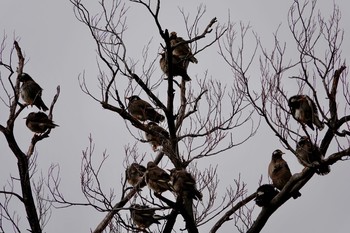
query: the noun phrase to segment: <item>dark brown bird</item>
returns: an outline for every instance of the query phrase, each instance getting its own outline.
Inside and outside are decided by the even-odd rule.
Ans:
[[[173,48],[173,55],[178,57],[183,60],[187,60],[193,63],[198,63],[198,61],[193,55],[188,43],[182,43],[185,41],[182,37],[178,37],[176,32],[171,32],[170,35],[170,43]]]
[[[154,122],[149,122],[147,125],[148,129],[153,132],[151,133],[145,132],[145,135],[147,140],[152,146],[153,151],[156,151],[159,146],[163,146],[169,139],[169,133],[163,128],[158,125]]]
[[[152,161],[149,161],[147,165],[146,178],[146,182],[149,188],[153,190],[155,192],[159,194],[168,190],[172,190],[172,188],[170,184],[171,179],[169,174],[159,167]]]
[[[180,59],[178,56],[174,55],[172,57],[172,73],[174,77],[176,76],[180,76],[186,81],[191,81],[191,79],[188,75],[187,73],[188,61],[186,60]],[[164,51],[163,53],[159,54],[161,55],[160,62],[160,66],[163,72],[168,76],[169,76],[169,73],[168,60]]]
[[[271,161],[268,167],[268,173],[271,179],[273,184],[278,190],[282,190],[286,183],[288,182],[292,175],[290,171],[289,167],[287,163],[282,157],[283,153],[284,154],[281,150],[278,149],[273,152]],[[302,195],[299,193],[301,192],[297,191],[293,193],[292,192],[292,197],[295,199]]]
[[[135,225],[144,230],[145,228],[149,228],[153,223],[157,224],[161,224],[160,223],[158,220],[164,218],[155,214],[155,210],[146,205],[132,204],[130,207],[130,214],[133,221]]]
[[[43,89],[26,73],[22,73],[19,77],[19,81],[22,82],[20,93],[21,93],[21,97],[26,104],[30,105],[34,105],[40,110],[47,111],[48,109],[47,107],[42,100],[41,95],[42,97],[42,91]]]
[[[147,102],[143,100],[139,97],[135,95],[126,98],[130,101],[129,102],[128,107],[127,107],[130,114],[137,119],[141,121],[145,121],[148,120],[153,121],[158,123],[164,120],[165,118],[164,116],[160,114]]]
[[[173,188],[177,195],[183,197],[188,197],[196,200],[200,200],[201,201],[203,196],[201,192],[196,188],[196,181],[194,177],[188,172],[184,169],[178,170],[174,168],[170,170],[170,174]]]
[[[315,146],[307,136],[302,136],[304,137],[301,137],[296,146],[296,155],[298,159],[299,162],[305,167],[312,167],[316,169],[316,173],[320,175],[325,175],[329,173],[330,169],[329,165],[323,163],[324,156],[316,145]]]
[[[306,95],[296,95],[289,98],[288,103],[289,106],[291,110],[293,116],[299,123],[308,125],[313,131],[314,129],[313,124],[321,131],[324,127],[324,123],[319,120],[317,108],[316,104],[313,102],[311,98]]]
[[[26,119],[26,125],[32,132],[40,134],[45,132],[49,129],[51,129],[56,127],[59,125],[54,124],[54,122],[48,118],[48,116],[43,112],[30,112],[27,117],[23,118]]]
[[[256,196],[255,200],[256,204],[260,207],[267,206],[274,197],[279,193],[272,184],[263,184],[258,188],[256,192]]]
[[[146,185],[144,177],[143,178],[145,171],[146,173],[146,168],[143,166],[137,163],[132,163],[126,170],[126,175],[128,183],[134,187],[136,187],[138,183],[140,188],[141,188],[145,186]]]

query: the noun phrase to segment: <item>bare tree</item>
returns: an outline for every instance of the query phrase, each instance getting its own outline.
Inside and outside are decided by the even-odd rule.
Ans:
[[[5,35],[1,43],[0,56],[0,62],[1,72],[0,80],[2,89],[5,94],[1,96],[2,108],[2,113],[8,112],[8,116],[6,124],[0,124],[0,131],[5,137],[9,147],[17,161],[18,171],[18,177],[10,177],[7,185],[3,186],[0,192],[3,198],[0,207],[0,222],[12,224],[14,232],[21,232],[19,223],[21,218],[17,211],[11,208],[11,203],[15,203],[20,202],[24,208],[31,232],[42,232],[42,229],[50,218],[50,203],[47,203],[44,198],[44,182],[42,178],[37,181],[32,180],[32,176],[36,172],[36,161],[37,155],[34,154],[35,145],[42,140],[48,137],[51,131],[50,129],[43,133],[35,134],[32,138],[27,152],[20,148],[14,134],[14,127],[21,112],[29,105],[20,103],[20,77],[23,73],[25,62],[25,58],[17,41],[14,41],[14,45],[9,53],[9,57],[5,61],[6,39]],[[59,85],[50,108],[49,119],[52,119],[53,108],[59,95]],[[13,61],[17,56],[18,60],[18,67],[16,68],[17,76],[13,67]],[[2,223],[0,228],[3,229]]]
[[[344,31],[338,26],[341,18],[339,7],[335,6],[333,12],[329,18],[324,18],[321,13],[316,10],[316,1],[307,1],[303,3],[295,0],[288,13],[288,24],[294,44],[284,42],[279,39],[278,30],[274,35],[274,47],[269,52],[261,42],[258,35],[254,34],[256,40],[255,49],[252,56],[248,57],[244,45],[244,41],[251,31],[250,27],[241,24],[239,36],[230,29],[224,39],[220,41],[220,52],[226,63],[232,68],[234,79],[239,81],[240,89],[261,117],[280,141],[283,147],[290,151],[298,157],[296,145],[301,137],[306,136],[313,144],[315,148],[319,148],[318,153],[325,157],[321,164],[306,166],[302,172],[293,175],[280,193],[271,201],[270,205],[263,208],[257,218],[247,232],[260,232],[272,214],[291,197],[291,193],[303,187],[313,176],[315,172],[315,167],[322,165],[327,166],[349,158],[349,119],[349,83],[346,77],[347,75],[345,61],[341,56],[341,49]],[[318,129],[314,131],[293,119],[291,110],[287,100],[294,95],[307,95],[314,101],[320,117],[326,126],[322,132]],[[256,88],[252,83],[258,79],[249,74],[250,67],[255,65],[255,59],[259,55],[260,77],[261,88]],[[293,49],[297,51],[296,59],[290,58],[290,53]]]
[[[126,179],[122,184],[123,189],[119,202],[113,204],[115,195],[106,194],[100,186],[98,174],[101,167],[93,167],[91,162],[93,145],[91,140],[89,148],[83,153],[82,189],[88,203],[99,211],[109,212],[93,232],[101,232],[111,225],[110,229],[120,227],[131,230],[146,230],[136,227],[124,218],[120,211],[129,208],[126,204],[134,197],[133,201],[145,203],[156,208],[158,212],[162,212],[166,222],[157,228],[163,232],[172,232],[179,213],[185,221],[185,228],[190,232],[198,232],[198,227],[210,221],[246,195],[245,184],[238,178],[234,188],[228,188],[227,194],[221,199],[216,196],[218,188],[217,171],[215,167],[210,167],[202,171],[193,166],[197,160],[212,156],[217,156],[221,153],[241,144],[254,135],[257,126],[251,120],[252,111],[248,110],[249,102],[245,101],[243,93],[238,91],[237,86],[229,87],[208,77],[207,73],[203,71],[203,77],[190,81],[183,78],[179,79],[174,77],[178,72],[174,54],[179,47],[183,46],[192,48],[193,56],[203,53],[226,33],[227,27],[218,25],[215,17],[203,28],[199,27],[206,8],[199,8],[197,13],[191,21],[184,11],[180,12],[184,19],[187,35],[177,35],[190,38],[173,45],[171,39],[172,34],[160,21],[161,2],[131,1],[124,2],[117,0],[110,2],[100,1],[100,11],[95,13],[82,1],[72,0],[75,14],[78,20],[88,27],[97,48],[99,74],[97,78],[100,90],[100,95],[93,93],[89,87],[85,74],[80,77],[81,90],[99,103],[107,110],[115,112],[125,120],[126,128],[137,141],[144,143],[149,142],[142,134],[157,136],[153,128],[133,116],[125,97],[143,95],[142,99],[154,104],[156,110],[165,116],[166,124],[162,124],[168,135],[166,140],[163,140],[154,160],[158,164],[170,164],[167,168],[185,169],[195,176],[199,190],[204,191],[205,201],[195,202],[190,198],[178,195],[173,198],[150,192],[145,187],[141,193],[137,187],[130,189],[126,184]],[[158,35],[163,41],[158,51],[151,51],[150,43],[145,43],[141,68],[134,61],[139,58],[130,58],[125,37],[127,29],[128,6],[141,5],[152,18]],[[132,162],[140,163],[146,159],[145,154],[139,154],[137,147],[126,147],[126,167]],[[232,131],[247,124],[252,124],[251,129],[244,138],[233,140]],[[159,57],[159,50],[164,51],[166,64],[170,64],[165,76],[155,70],[162,70],[157,65]],[[57,188],[55,191],[58,202],[65,203]],[[204,45],[199,46],[199,41],[203,41]],[[148,41],[144,37],[141,41]],[[115,223],[111,222],[114,217]]]
[[[49,136],[50,130],[33,136],[26,153],[20,148],[13,133],[14,126],[26,105],[20,102],[20,80],[25,64],[21,48],[16,40],[7,63],[4,59],[5,38],[0,47],[0,81],[3,92],[0,97],[2,104],[9,114],[6,124],[1,124],[0,129],[18,163],[19,177],[10,177],[8,182],[0,192],[0,230],[4,231],[2,222],[10,222],[15,232],[21,232],[20,214],[11,208],[11,203],[19,201],[23,205],[31,232],[41,232],[50,218],[52,204],[58,208],[85,206],[106,214],[92,232],[174,232],[178,231],[199,232],[202,227],[210,228],[210,232],[217,232],[227,221],[232,221],[238,232],[260,232],[272,214],[292,197],[292,193],[301,189],[319,170],[321,166],[330,166],[339,161],[348,160],[350,155],[349,140],[349,116],[350,95],[345,61],[341,56],[343,32],[339,25],[341,12],[335,5],[332,15],[327,20],[316,9],[316,1],[301,3],[295,0],[288,13],[288,26],[294,43],[280,41],[278,29],[274,35],[273,49],[269,51],[249,25],[230,23],[221,26],[214,17],[202,26],[206,8],[200,7],[191,19],[184,9],[178,12],[183,18],[186,35],[178,35],[160,21],[161,1],[123,0],[101,1],[96,6],[87,1],[71,0],[76,18],[87,28],[96,46],[98,75],[96,79],[90,79],[91,75],[82,74],[79,78],[81,90],[107,110],[125,121],[125,129],[136,141],[124,147],[125,158],[121,159],[126,169],[133,163],[144,164],[154,161],[162,175],[158,180],[172,192],[153,191],[141,184],[145,181],[151,183],[150,171],[152,167],[148,166],[136,185],[128,185],[128,171],[120,179],[121,191],[115,192],[101,177],[109,157],[106,149],[97,159],[93,137],[89,135],[89,144],[82,153],[80,180],[85,201],[75,202],[68,200],[60,186],[60,166],[55,164],[50,167],[47,178],[42,174],[38,180],[33,180],[33,174],[37,172],[36,160],[39,155],[34,153],[36,144]],[[218,170],[216,164],[202,169],[197,166],[199,161],[220,154],[242,144],[253,137],[260,124],[261,118],[280,141],[282,146],[301,159],[297,146],[301,138],[305,138],[311,143],[312,153],[323,159],[302,163],[306,167],[299,173],[294,174],[279,193],[262,209],[255,220],[251,217],[256,209],[254,204],[249,204],[256,196],[256,191],[248,192],[246,183],[237,176],[232,186],[222,187],[218,179]],[[129,8],[139,6],[151,17],[155,36],[163,42],[157,48],[149,37],[134,41],[144,45],[141,57],[131,56],[130,49],[131,43],[127,40]],[[187,73],[196,63],[198,54],[205,54],[208,48],[216,44],[219,46],[219,53],[232,72],[233,83],[231,87],[210,77],[208,71],[189,77]],[[289,98],[296,95],[308,96],[316,105],[312,107],[326,127],[315,129],[293,114]],[[142,97],[144,108],[133,113],[130,103],[135,96]],[[142,143],[150,143],[149,150],[153,149],[154,159],[148,158],[148,153],[139,149]],[[253,66],[259,66],[261,72],[258,86],[254,85],[257,79],[251,71]],[[175,178],[186,179],[173,176],[173,169],[186,177],[187,181],[177,185]],[[48,119],[52,119],[53,109],[59,95],[59,86],[50,107]],[[248,129],[244,137],[238,138],[233,134],[240,128]],[[255,40],[255,45],[246,46],[246,39],[251,34]],[[17,76],[12,65],[13,57],[18,57]],[[158,118],[145,117],[145,112],[150,109]],[[99,92],[95,92],[89,85],[98,82]],[[192,51],[184,56],[179,56],[179,49]],[[295,58],[289,53],[296,48],[297,52]],[[158,66],[159,59],[163,59],[162,67]],[[164,121],[158,125],[152,121],[162,121],[164,116]],[[217,195],[222,190],[226,190],[222,196]],[[192,191],[197,191],[197,197],[193,197]],[[170,177],[165,168],[172,170]]]

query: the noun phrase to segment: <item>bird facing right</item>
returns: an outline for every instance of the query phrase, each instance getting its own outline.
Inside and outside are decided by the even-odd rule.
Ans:
[[[268,167],[268,173],[271,179],[273,184],[278,190],[282,190],[286,184],[290,179],[292,175],[290,171],[289,167],[287,163],[282,157],[283,153],[284,154],[281,150],[278,149],[273,152],[271,161]],[[292,197],[295,199],[302,195],[299,193],[301,192],[297,191],[293,193],[292,192]]]
[[[26,104],[31,105],[35,105],[40,110],[47,111],[48,109],[46,105],[44,103],[41,97],[43,89],[26,73],[23,73],[19,75],[19,81],[22,82],[21,88],[20,91],[21,97]]]
[[[43,112],[30,112],[27,117],[23,118],[26,119],[26,125],[32,132],[40,134],[45,132],[49,129],[51,129],[56,127],[59,125],[54,124],[54,122],[48,118],[48,116]]]

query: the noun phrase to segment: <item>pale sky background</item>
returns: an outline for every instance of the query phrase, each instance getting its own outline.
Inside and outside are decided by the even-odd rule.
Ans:
[[[52,1],[34,0],[30,1],[2,0],[0,8],[0,22],[1,38],[7,34],[6,51],[10,51],[14,36],[18,39],[26,58],[25,72],[29,73],[44,89],[43,96],[44,102],[49,105],[55,93],[57,84],[61,86],[61,93],[54,111],[54,120],[60,127],[52,131],[49,138],[37,143],[36,150],[38,157],[38,173],[46,174],[50,164],[59,164],[61,171],[61,188],[67,199],[73,201],[84,201],[80,189],[80,164],[83,150],[88,146],[88,138],[90,133],[95,141],[95,159],[99,162],[105,149],[110,157],[103,173],[103,180],[106,190],[115,189],[118,201],[120,196],[120,181],[123,174],[124,145],[135,143],[120,117],[106,110],[82,92],[79,87],[78,77],[84,70],[89,85],[99,97],[98,89],[95,45],[86,27],[77,21],[69,1]],[[290,200],[284,205],[270,218],[262,232],[304,233],[308,232],[329,233],[349,232],[350,205],[348,198],[350,192],[349,179],[349,162],[337,162],[329,175],[323,177],[315,175],[311,181],[301,190],[302,197],[296,200]],[[211,18],[216,17],[221,24],[227,23],[229,8],[232,22],[250,23],[267,47],[273,45],[272,35],[281,23],[281,39],[288,41],[291,35],[287,29],[287,13],[292,1],[266,0],[233,1],[225,0],[215,1],[181,0],[177,1],[163,0],[160,19],[164,28],[184,32],[182,17],[177,7],[183,8],[188,12],[195,12],[200,3],[206,6],[207,11],[201,22],[204,27]],[[267,168],[273,150],[282,147],[263,122],[256,136],[244,144],[216,157],[202,159],[198,165],[206,168],[211,164],[218,165],[221,191],[241,175],[241,179],[247,184],[249,194],[256,190],[260,176],[263,175],[263,182],[267,184]],[[149,15],[140,4],[127,3],[130,7],[128,15],[128,40],[130,55],[135,60],[141,61],[142,41],[148,42],[152,38],[152,47],[156,55],[161,40]],[[51,219],[43,232],[88,232],[96,227],[105,215],[91,208],[74,207],[66,209],[54,209]],[[216,52],[216,45],[197,56],[199,64],[190,67],[189,73],[193,80],[195,76],[201,77],[206,69],[213,78],[229,83],[232,78],[229,68],[223,64]],[[17,167],[15,158],[8,149],[5,138],[0,136],[0,187],[4,185],[11,175],[17,177]],[[334,1],[340,8],[342,12],[341,28],[345,28],[345,36],[342,49],[345,57],[350,54],[350,17],[347,11],[350,6],[349,0]],[[16,137],[23,151],[27,151],[32,134],[26,127],[23,119],[29,112],[38,110],[30,108],[22,112],[15,126]],[[293,155],[284,157],[288,162],[292,172],[300,172],[302,168]],[[318,6],[327,17],[333,5],[332,1],[319,1]],[[146,158],[150,160],[155,156],[149,145],[140,145],[140,151],[147,153]],[[232,221],[225,223],[219,232],[237,232]],[[0,118],[1,124],[5,124],[8,115],[7,111],[2,104]],[[21,230],[25,233],[28,220],[22,215]],[[200,232],[207,232],[214,223],[210,222],[205,226],[200,228]],[[251,69],[250,74],[259,77],[259,67]],[[17,66],[17,57],[13,56],[13,68]],[[140,72],[142,62],[138,63],[136,73]],[[255,215],[259,214],[260,208],[256,206]],[[3,56],[4,62],[8,62],[8,56]],[[1,68],[1,75],[7,76]],[[247,47],[251,44],[246,40]]]

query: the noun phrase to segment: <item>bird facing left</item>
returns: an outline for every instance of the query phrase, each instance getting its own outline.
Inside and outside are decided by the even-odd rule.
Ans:
[[[48,108],[44,103],[41,97],[42,95],[42,90],[43,90],[27,73],[23,73],[19,75],[19,81],[22,82],[20,93],[21,97],[26,104],[30,105],[34,105],[40,110],[46,111],[49,109]]]
[[[40,134],[45,132],[49,129],[51,129],[57,127],[58,125],[56,124],[50,119],[48,117],[44,112],[32,112],[28,114],[28,116],[23,119],[26,119],[26,125],[32,132]]]

